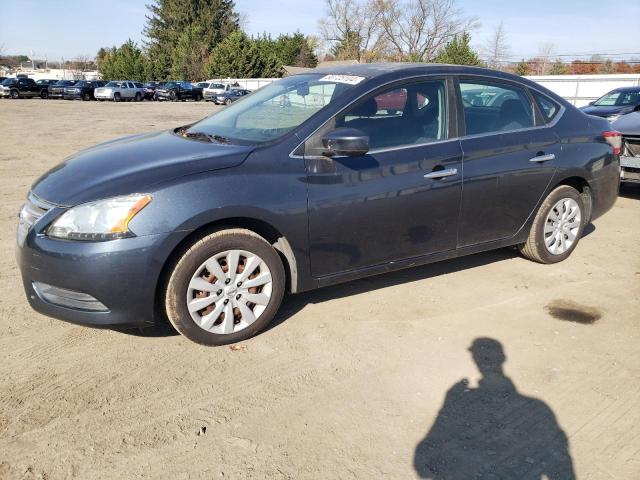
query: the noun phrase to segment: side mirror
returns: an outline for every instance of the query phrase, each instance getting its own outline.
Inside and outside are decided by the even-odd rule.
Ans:
[[[370,150],[369,136],[357,129],[351,128],[338,128],[328,133],[323,137],[322,142],[328,155],[351,156],[360,156],[365,154]]]

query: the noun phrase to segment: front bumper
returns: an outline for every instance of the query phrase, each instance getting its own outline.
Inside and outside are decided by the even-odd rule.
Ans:
[[[94,93],[94,97],[98,100],[113,100],[114,96],[114,95],[112,92],[111,94],[105,93]]]
[[[75,99],[81,100],[82,98],[82,93],[78,92],[79,93],[66,93],[66,91],[63,95],[63,98],[66,100],[77,100]]]
[[[620,158],[620,180],[623,182],[629,182],[640,183],[640,157],[622,156]]]
[[[0,91],[0,97],[9,97],[10,95],[10,91],[8,90],[3,90],[5,89],[1,90]]]
[[[73,323],[96,327],[114,327],[123,328],[147,326],[154,323],[156,292],[163,266],[170,253],[180,240],[181,235],[174,233],[136,237],[104,242],[85,242],[56,240],[37,233],[33,229],[28,233],[23,246],[17,246],[16,253],[25,291],[31,307],[45,315]],[[92,297],[107,308],[103,311],[92,311],[80,308],[72,308],[47,301],[38,286],[43,284]]]

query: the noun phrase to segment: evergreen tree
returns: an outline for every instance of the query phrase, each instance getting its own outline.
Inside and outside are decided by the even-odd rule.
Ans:
[[[192,81],[197,81],[203,79],[203,68],[209,54],[201,41],[202,35],[202,28],[199,26],[188,26],[180,36],[172,57],[171,77],[176,80],[181,79]]]
[[[141,49],[130,39],[119,47],[113,47],[109,49],[100,49],[97,59],[98,69],[103,79],[115,80],[119,79],[124,80],[128,80],[145,81],[147,70],[146,59]]]
[[[149,13],[144,30],[147,40],[146,45],[151,63],[150,71],[156,79],[166,79],[172,72],[173,61],[180,55],[176,51],[182,38],[183,47],[191,41],[184,36],[188,29],[194,29],[187,37],[197,30],[200,35],[199,40],[205,52],[211,52],[221,41],[238,28],[239,22],[239,16],[235,9],[234,0],[154,0],[148,7]],[[181,65],[177,69],[184,71],[185,66]]]
[[[559,59],[552,64],[552,65],[549,71],[550,76],[551,75],[563,75],[568,73],[568,69],[566,65]]]
[[[528,75],[530,71],[529,65],[523,58],[516,66],[513,72],[517,75],[524,76]]]
[[[438,54],[435,59],[435,63],[476,66],[484,66],[478,55],[470,46],[470,35],[466,32],[459,36],[455,35],[444,47]]]
[[[248,37],[244,32],[237,30],[231,34],[215,48],[204,67],[204,74],[206,78],[252,78],[261,77],[264,71],[265,63],[256,42]]]

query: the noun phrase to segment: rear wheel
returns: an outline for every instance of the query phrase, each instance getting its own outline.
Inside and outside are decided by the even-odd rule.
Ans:
[[[82,100],[85,101],[90,101],[91,99],[91,95],[87,92],[85,92],[82,97]]]
[[[116,92],[113,97],[115,102],[120,102],[121,100],[121,94]]]
[[[527,258],[534,261],[547,264],[560,262],[567,258],[576,247],[581,236],[585,225],[585,210],[583,199],[577,190],[567,185],[561,185],[552,191],[543,203],[537,213],[526,242],[519,246],[521,253]]]
[[[142,96],[141,93],[137,92],[135,96],[135,101],[138,102],[142,100]]]
[[[48,91],[46,90],[42,90],[40,93],[40,97],[43,99],[47,99],[48,97]]]
[[[18,99],[20,98],[20,94],[19,94],[18,90],[11,90],[10,95],[12,99]]]
[[[230,99],[228,99],[225,101],[225,105],[227,105],[227,106],[232,104],[234,102]]]
[[[267,241],[251,231],[242,229],[229,229],[210,234],[194,243],[179,259],[171,271],[164,297],[167,316],[177,330],[192,341],[206,345],[222,345],[247,339],[259,332],[273,319],[283,298],[285,287],[285,275],[282,263],[277,253]]]

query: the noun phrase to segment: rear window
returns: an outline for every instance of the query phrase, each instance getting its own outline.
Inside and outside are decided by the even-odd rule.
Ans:
[[[552,100],[548,97],[534,90],[530,90],[544,119],[546,123],[550,123],[560,110],[560,106],[556,102]]]

